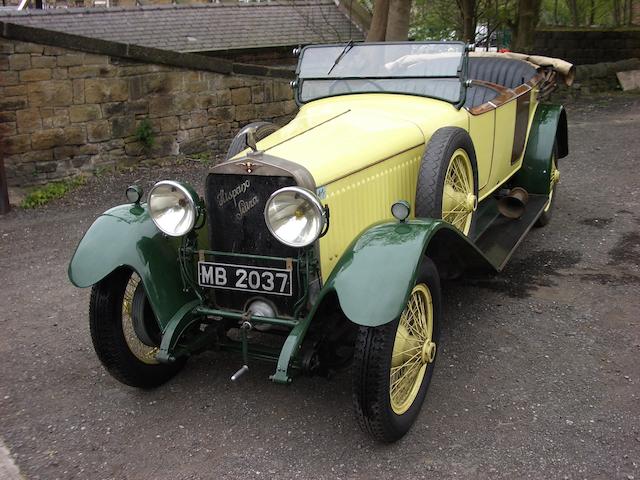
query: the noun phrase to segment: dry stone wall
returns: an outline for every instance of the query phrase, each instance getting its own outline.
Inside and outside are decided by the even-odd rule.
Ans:
[[[553,57],[561,58],[577,65],[594,64],[605,62],[613,62],[633,58],[640,58],[640,27],[618,30],[597,30],[593,29],[571,30],[540,30],[536,32],[533,53]]]
[[[212,155],[223,153],[239,128],[254,120],[270,120],[281,124],[286,122],[297,110],[288,81],[284,79],[225,74],[143,62],[4,38],[0,38],[0,152],[3,156],[10,186],[21,187],[42,183],[113,165],[171,161],[179,156],[206,152]],[[145,146],[139,139],[141,125],[151,125],[152,146]]]

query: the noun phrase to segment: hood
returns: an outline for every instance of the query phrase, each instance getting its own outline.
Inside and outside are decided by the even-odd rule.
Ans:
[[[383,94],[360,94],[335,97],[315,101],[302,107],[296,117],[288,124],[259,143],[258,148],[269,154],[297,163],[306,168],[314,178],[317,186],[325,185],[368,166],[413,148],[424,146],[434,131],[443,126],[457,126],[468,128],[466,115],[449,104],[438,100],[405,95]]]

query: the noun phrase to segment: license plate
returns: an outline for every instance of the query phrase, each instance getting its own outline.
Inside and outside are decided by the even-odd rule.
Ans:
[[[200,286],[204,287],[251,292],[275,295],[292,296],[292,274],[291,270],[267,267],[262,267],[200,261],[198,265],[198,281]]]

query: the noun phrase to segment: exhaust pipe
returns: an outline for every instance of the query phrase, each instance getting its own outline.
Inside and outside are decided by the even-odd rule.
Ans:
[[[528,199],[528,193],[523,187],[514,187],[503,197],[498,202],[498,211],[504,216],[511,219],[518,219],[523,215]]]

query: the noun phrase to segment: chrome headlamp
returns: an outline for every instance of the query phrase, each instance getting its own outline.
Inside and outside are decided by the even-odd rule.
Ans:
[[[320,237],[327,222],[324,209],[320,201],[315,194],[304,188],[292,186],[280,189],[273,193],[266,203],[264,215],[268,229],[280,242],[288,246],[300,248],[310,245]]]
[[[182,236],[192,230],[198,217],[198,213],[196,205],[197,201],[197,194],[190,188],[178,182],[167,180],[156,183],[149,193],[148,205],[150,216],[156,226],[165,234],[176,237]]]

